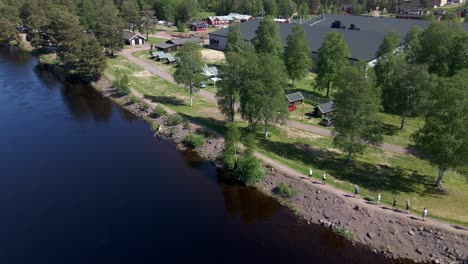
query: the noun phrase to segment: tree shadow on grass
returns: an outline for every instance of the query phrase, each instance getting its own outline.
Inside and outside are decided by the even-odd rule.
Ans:
[[[214,132],[222,135],[226,133],[226,123],[225,121],[221,121],[210,117],[200,117],[196,116],[196,117],[181,113],[180,115],[185,119],[188,120],[193,123],[201,126],[213,131]],[[215,136],[217,135],[212,135]]]
[[[381,123],[380,128],[382,132],[384,135],[391,136],[395,135],[400,131],[399,127],[394,125],[385,123]]]
[[[395,194],[402,192],[408,193],[417,191],[417,186],[432,186],[433,182],[432,177],[425,175],[421,175],[414,171],[405,170],[399,167],[391,167],[384,165],[375,165],[370,163],[359,161],[354,161],[348,164],[344,158],[340,155],[333,151],[317,149],[307,144],[299,143],[289,143],[266,141],[262,141],[261,144],[264,149],[273,153],[281,157],[293,160],[298,160],[306,164],[309,164],[315,168],[325,171],[333,175],[337,179],[355,184],[371,191],[385,190],[390,191]]]
[[[144,98],[147,99],[151,100],[152,102],[159,103],[170,106],[180,106],[185,105],[185,102],[182,100],[178,98],[167,96],[157,96],[145,95]]]

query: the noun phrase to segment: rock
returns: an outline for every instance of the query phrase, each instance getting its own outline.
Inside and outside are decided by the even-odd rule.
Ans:
[[[322,192],[318,190],[317,189],[316,193],[319,194]]]
[[[440,260],[438,259],[434,259],[433,262],[435,264],[439,264],[440,262]]]
[[[324,222],[324,220],[323,219],[319,219],[319,222],[322,226]]]
[[[323,216],[328,219],[330,218],[328,214],[325,212],[323,212]]]
[[[378,252],[375,248],[373,251],[373,253],[378,254]]]
[[[324,221],[324,224],[323,225],[327,228],[331,228],[332,224],[332,223],[328,221]]]
[[[366,234],[368,238],[373,239],[375,237],[373,233],[369,232],[366,233]]]
[[[418,248],[414,251],[417,252],[418,254],[422,254],[422,252],[420,248]]]
[[[360,208],[357,204],[356,207],[355,205],[353,209],[359,211],[360,209]]]
[[[422,232],[423,230],[424,232],[424,228],[421,226],[417,229]]]
[[[408,233],[409,235],[414,236],[415,234],[411,229]]]

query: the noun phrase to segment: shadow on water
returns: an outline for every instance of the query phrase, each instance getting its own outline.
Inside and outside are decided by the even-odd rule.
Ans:
[[[76,263],[277,263],[393,263],[393,261],[371,252],[369,248],[342,240],[330,231],[298,219],[293,212],[254,188],[244,186],[192,152],[178,152],[173,143],[153,138],[145,122],[127,122],[138,118],[86,87],[59,82],[56,89],[47,90],[39,87],[37,78],[24,78],[32,88],[22,92],[42,96],[36,103],[33,95],[30,103],[42,104],[42,111],[54,112],[58,109],[75,118],[56,119],[46,115],[23,115],[7,120],[6,125],[18,130],[5,132],[0,139],[4,152],[0,151],[0,159],[6,163],[0,169],[9,173],[0,173],[0,209],[3,213],[0,222],[0,244],[3,249],[0,259],[1,263],[67,263],[71,255]],[[113,126],[103,126],[88,122],[87,133],[75,133],[67,128],[92,119],[113,124]],[[222,126],[208,118],[193,118],[197,123]],[[34,124],[38,133],[20,133],[28,123]],[[9,117],[15,115],[0,91],[0,101],[5,102]],[[7,73],[7,81],[14,84],[19,77]],[[12,67],[0,63],[0,71],[9,71]],[[113,115],[113,111],[120,111],[121,115]],[[31,69],[27,62],[24,71]]]

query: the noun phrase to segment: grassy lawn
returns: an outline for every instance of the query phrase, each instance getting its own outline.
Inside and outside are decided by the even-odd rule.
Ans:
[[[399,206],[403,206],[406,200],[410,199],[414,212],[419,214],[423,207],[427,207],[431,216],[457,223],[468,225],[468,211],[466,207],[468,200],[468,188],[467,179],[461,175],[451,171],[446,172],[443,184],[448,193],[444,194],[435,193],[433,188],[436,178],[437,170],[427,162],[412,156],[389,153],[377,148],[371,148],[363,155],[355,158],[354,163],[348,164],[344,161],[344,155],[333,148],[332,139],[328,137],[322,137],[299,130],[285,127],[271,129],[269,141],[262,140],[263,135],[260,130],[257,134],[257,147],[258,151],[306,175],[310,167],[314,168],[314,174],[318,181],[325,171],[328,176],[330,184],[347,191],[352,192],[354,184],[359,185],[362,196],[376,196],[379,191],[382,195],[382,202],[389,204],[395,196]],[[120,56],[109,61],[109,66],[105,73],[116,76],[127,74],[134,89],[153,101],[164,105],[197,123],[208,127],[220,133],[225,131],[225,123],[223,118],[216,110],[216,106],[195,94],[193,107],[188,106],[188,92],[183,88],[163,80],[153,75]],[[393,119],[387,118],[386,122],[399,124],[398,118]],[[245,126],[245,122],[239,122],[239,126]],[[208,85],[206,89],[215,89]]]
[[[203,98],[195,94],[192,107],[189,106],[188,91],[184,88],[164,80],[156,76],[136,65],[121,56],[117,56],[114,58],[109,60],[109,66],[106,70],[106,73],[113,76],[120,76],[126,74],[129,78],[132,88],[142,94],[146,97],[157,103],[160,103],[182,114],[185,114],[189,116],[208,116],[207,119],[217,117],[214,105]]]
[[[200,19],[205,19],[211,16],[215,16],[216,14],[215,12],[201,11],[198,12],[196,17]]]
[[[288,128],[289,129],[272,129],[270,141],[261,140],[263,133],[258,131],[258,151],[265,155],[307,175],[309,168],[313,167],[316,180],[320,180],[323,173],[327,173],[330,184],[347,191],[352,192],[355,184],[359,186],[362,197],[371,196],[375,198],[380,191],[384,203],[391,204],[394,196],[397,200],[398,204],[402,209],[407,199],[411,201],[413,211],[419,215],[424,206],[428,208],[431,216],[451,222],[467,225],[468,213],[465,206],[468,202],[468,189],[467,178],[450,170],[445,174],[443,184],[448,194],[441,194],[434,192],[433,186],[436,180],[437,169],[428,163],[413,156],[392,154],[377,148],[370,148],[364,155],[356,157],[353,163],[347,164],[344,155],[337,150],[333,149],[332,139],[328,137],[318,137],[312,134],[307,134],[302,131]]]
[[[159,38],[150,36],[148,39],[148,43],[151,44],[157,44],[165,42],[168,39]]]

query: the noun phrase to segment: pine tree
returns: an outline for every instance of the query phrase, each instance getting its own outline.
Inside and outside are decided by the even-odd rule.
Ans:
[[[243,49],[244,43],[243,38],[242,40],[242,35],[239,28],[239,24],[234,24],[229,27],[229,32],[227,36],[226,52],[229,53],[227,52],[241,53]]]
[[[96,29],[96,37],[103,46],[109,51],[111,56],[113,56],[115,51],[119,51],[123,48],[122,33],[124,27],[124,23],[118,16],[118,11],[114,4],[109,1],[103,6],[102,10],[102,14],[107,14],[99,16],[99,22]]]

